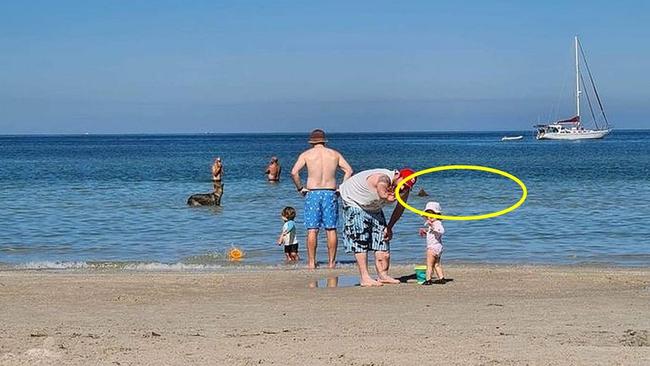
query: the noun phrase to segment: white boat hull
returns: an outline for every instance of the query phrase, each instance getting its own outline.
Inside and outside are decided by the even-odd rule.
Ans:
[[[606,130],[563,130],[566,132],[550,132],[540,133],[536,136],[538,140],[572,140],[595,139],[601,139],[611,132],[611,128]]]

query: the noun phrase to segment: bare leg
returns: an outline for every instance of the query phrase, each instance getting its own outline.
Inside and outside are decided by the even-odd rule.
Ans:
[[[337,242],[337,234],[336,229],[325,230],[327,235],[328,258],[328,268],[334,269],[336,265],[335,262],[336,258]]]
[[[432,250],[427,249],[426,252],[426,262],[427,266],[426,273],[426,280],[431,280],[432,278],[432,274],[434,266],[435,259],[435,255],[434,255]]]
[[[434,263],[434,268],[438,279],[444,279],[444,273],[441,264],[441,259],[438,255],[437,257],[436,255]]]
[[[371,278],[368,271],[367,258],[367,253],[355,253],[355,259],[356,259],[360,275],[360,284],[362,287],[381,286],[383,284]]]
[[[317,245],[318,229],[308,229],[307,242],[307,248],[308,262],[307,267],[310,269],[316,269],[316,251]]]
[[[381,283],[390,284],[398,284],[401,282],[396,279],[389,276],[388,271],[390,267],[390,256],[389,252],[383,251],[375,251],[375,262],[378,275],[378,279]]]

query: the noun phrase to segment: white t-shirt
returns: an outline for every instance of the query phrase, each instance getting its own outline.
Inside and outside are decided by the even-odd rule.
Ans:
[[[391,203],[384,199],[380,198],[375,190],[370,188],[367,181],[368,177],[374,174],[384,174],[393,182],[395,175],[395,171],[386,169],[373,169],[360,172],[352,176],[340,185],[339,190],[342,200],[349,206],[357,207],[369,212],[376,212],[381,211],[383,207]]]
[[[286,246],[296,244],[298,244],[298,241],[296,237],[296,230],[295,223],[293,220],[289,220],[284,223],[284,224],[282,228],[283,235],[282,239],[282,243]]]

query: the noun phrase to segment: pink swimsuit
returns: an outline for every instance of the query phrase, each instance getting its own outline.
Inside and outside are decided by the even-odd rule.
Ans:
[[[427,249],[432,251],[436,256],[440,256],[443,250],[442,239],[442,235],[444,234],[445,230],[440,220],[426,220],[425,223]]]

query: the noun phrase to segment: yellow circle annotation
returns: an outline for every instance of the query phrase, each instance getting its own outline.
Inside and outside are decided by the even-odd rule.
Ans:
[[[520,179],[513,175],[503,171],[489,167],[474,165],[448,165],[442,166],[434,167],[418,171],[402,180],[395,188],[395,194],[398,202],[407,209],[417,214],[437,219],[461,221],[468,221],[481,220],[500,216],[515,210],[523,204],[527,197],[528,192],[526,186]],[[416,177],[430,173],[447,170],[471,170],[487,172],[503,176],[517,183],[521,188],[522,194],[519,200],[513,205],[502,210],[479,215],[461,216],[440,215],[428,213],[417,209],[407,204],[401,197],[399,193],[402,186],[408,181]]]

